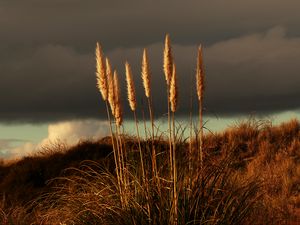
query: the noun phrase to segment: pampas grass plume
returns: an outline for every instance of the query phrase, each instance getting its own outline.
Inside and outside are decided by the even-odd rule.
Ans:
[[[174,63],[173,65],[172,72],[172,76],[170,86],[170,95],[171,111],[174,112],[175,112],[177,108],[178,96],[178,91],[176,75],[176,67]]]
[[[169,34],[167,34],[165,38],[164,56],[163,66],[165,77],[167,84],[168,85],[169,85],[171,80],[172,74],[173,61],[171,49]]]
[[[197,65],[196,72],[196,82],[198,101],[202,101],[203,100],[204,88],[204,70],[203,65],[202,50],[202,46],[200,45],[198,49]]]
[[[108,58],[106,58],[106,71],[108,87],[108,101],[111,108],[112,115],[115,115],[115,100],[114,83],[113,76],[112,74],[110,62]]]
[[[145,94],[147,98],[150,98],[151,87],[150,86],[150,80],[151,78],[149,65],[148,60],[147,51],[145,48],[143,52],[142,67],[142,75],[143,85],[145,90]]]
[[[120,96],[120,87],[117,73],[118,72],[114,71],[113,80],[114,92],[115,100],[115,115],[116,123],[119,127],[122,124],[123,120],[123,115],[121,103]]]
[[[106,101],[108,97],[108,88],[106,76],[106,68],[104,60],[104,58],[101,45],[97,42],[96,47],[95,56],[96,54],[96,70],[97,86],[101,94],[104,101]]]
[[[128,99],[131,110],[134,111],[136,110],[136,104],[135,89],[132,74],[131,68],[128,62],[125,63],[126,75],[127,89],[128,95]]]

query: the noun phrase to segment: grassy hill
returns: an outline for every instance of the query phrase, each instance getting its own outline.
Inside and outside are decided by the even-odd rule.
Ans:
[[[158,175],[152,173],[151,149],[152,145],[151,140],[142,140],[141,145],[144,156],[145,176],[141,175],[138,143],[136,137],[120,136],[126,164],[123,183],[124,189],[120,190],[116,176],[113,150],[110,137],[106,137],[96,142],[84,141],[72,147],[67,147],[62,144],[49,145],[39,153],[16,161],[4,162],[0,165],[0,224],[168,224],[172,219],[172,183],[169,178],[168,156],[169,146],[168,139],[163,135],[156,138],[153,144],[156,150]],[[275,126],[265,122],[251,120],[229,128],[222,132],[206,134],[203,143],[204,157],[203,168],[194,163],[198,144],[195,138],[191,143],[179,136],[176,140],[176,161],[178,176],[176,187],[178,191],[178,224],[297,224],[297,216],[300,206],[300,123],[295,120]]]

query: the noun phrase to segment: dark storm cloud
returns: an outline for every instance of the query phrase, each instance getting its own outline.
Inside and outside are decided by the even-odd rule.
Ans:
[[[0,42],[0,121],[41,121],[61,119],[105,116],[103,104],[95,87],[94,62],[94,48],[96,40],[100,40],[107,54],[119,72],[123,81],[124,75],[123,63],[126,59],[132,64],[139,96],[143,96],[140,77],[140,66],[142,47],[148,47],[152,68],[155,109],[158,116],[165,114],[165,88],[161,65],[162,59],[162,44],[165,32],[170,32],[173,44],[179,79],[180,101],[179,113],[189,112],[190,76],[194,76],[197,45],[201,42],[206,46],[204,54],[207,74],[206,112],[222,114],[250,113],[254,111],[276,111],[300,107],[298,100],[300,96],[299,89],[300,80],[298,76],[300,52],[299,26],[300,16],[297,10],[300,2],[291,0],[285,2],[272,0],[257,1],[191,1],[187,5],[178,0],[154,2],[144,1],[108,1],[104,2],[96,1],[63,0],[41,1],[33,0],[23,1],[12,0],[0,2],[0,25],[1,29]],[[126,90],[123,82],[123,95]]]
[[[291,109],[296,109],[300,107],[299,99],[300,95],[300,78],[299,74],[300,68],[298,61],[300,57],[300,38],[288,38],[284,29],[280,27],[275,27],[265,32],[247,35],[225,41],[218,42],[204,49],[204,59],[206,66],[206,81],[205,104],[207,113],[220,115],[223,114],[230,115],[244,113],[249,114],[253,113],[270,112]],[[174,57],[177,65],[179,86],[179,113],[183,114],[188,112],[190,108],[190,93],[191,89],[195,93],[194,79],[197,49],[195,45],[188,46],[184,45],[174,45]],[[165,103],[165,90],[164,77],[161,66],[163,44],[156,44],[149,47],[150,56],[152,67],[154,94],[154,101],[160,116],[166,110]],[[117,62],[121,62],[128,58],[130,62],[136,62],[138,58],[138,66],[140,66],[141,50],[137,48],[128,50],[121,49],[111,52],[110,56]],[[141,83],[140,72],[139,67],[135,67],[135,81]],[[139,85],[139,96],[143,95],[141,85]],[[193,80],[191,85],[191,75]]]
[[[181,0],[163,1],[147,1],[143,0],[121,1],[107,1],[91,0],[87,1],[77,0],[29,0],[25,1],[15,0],[1,0],[0,5],[0,12],[1,42],[6,44],[33,46],[48,43],[73,46],[78,49],[90,52],[90,46],[98,39],[105,43],[105,48],[128,47],[143,45],[160,41],[165,32],[169,32],[176,37],[178,42],[186,44],[196,43],[200,40],[210,43],[239,35],[264,30],[279,25],[286,26],[291,33],[298,33],[298,22],[300,18],[298,11],[300,2],[295,0],[288,0],[283,3],[279,0],[260,0],[244,1],[234,0],[222,1],[216,0],[206,1],[192,0],[184,4]]]

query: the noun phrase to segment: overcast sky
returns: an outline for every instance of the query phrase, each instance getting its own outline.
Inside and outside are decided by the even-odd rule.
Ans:
[[[204,45],[204,59],[206,71],[206,94],[205,99],[206,113],[221,115],[232,115],[244,113],[274,112],[300,108],[300,61],[300,2],[295,0],[253,0],[249,1],[231,0],[224,1],[210,0],[181,1],[177,0],[167,1],[128,1],[36,0],[0,0],[0,26],[1,30],[0,41],[0,121],[5,122],[44,122],[75,118],[104,118],[104,106],[95,87],[95,68],[94,51],[96,40],[102,44],[105,54],[109,56],[114,67],[119,71],[120,79],[124,79],[124,61],[128,60],[133,67],[134,77],[138,91],[137,98],[140,103],[143,96],[140,75],[141,52],[144,47],[148,48],[152,70],[155,110],[157,117],[166,112],[165,85],[163,80],[162,63],[163,41],[166,33],[170,33],[175,61],[177,65],[179,84],[179,115],[189,111],[189,103],[191,84],[191,75],[194,79],[196,50],[200,43]],[[129,109],[124,101],[125,112]],[[125,84],[122,91],[125,95]]]
[[[206,75],[205,108],[205,116],[236,117],[242,115],[266,115],[289,111],[286,115],[299,115],[300,100],[300,0],[225,0],[191,0],[187,1],[173,0],[154,1],[134,0],[126,1],[76,0],[0,0],[0,152],[10,155],[20,152],[32,152],[34,140],[42,143],[47,139],[60,136],[64,138],[74,134],[73,140],[97,134],[105,135],[108,129],[102,122],[106,117],[103,103],[96,87],[94,50],[97,40],[102,44],[105,55],[109,57],[114,68],[118,70],[122,86],[123,107],[127,116],[131,115],[126,100],[124,65],[126,59],[132,66],[137,91],[138,113],[141,115],[144,96],[141,79],[141,59],[143,48],[148,48],[152,77],[152,88],[155,114],[156,118],[163,117],[167,111],[165,86],[162,64],[163,44],[166,33],[170,34],[177,71],[179,87],[179,102],[178,115],[185,116],[190,110],[190,91],[195,96],[195,73],[197,46],[202,43]],[[23,142],[22,150],[13,148]],[[7,149],[16,149],[7,154]],[[194,111],[197,106],[194,100]]]

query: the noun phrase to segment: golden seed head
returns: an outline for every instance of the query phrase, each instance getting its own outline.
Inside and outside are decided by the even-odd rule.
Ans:
[[[196,72],[196,85],[198,100],[201,101],[203,100],[204,90],[204,70],[202,54],[202,46],[200,45],[198,49],[197,65]]]
[[[115,113],[115,100],[114,85],[113,76],[111,70],[111,66],[108,58],[106,58],[106,71],[108,87],[108,100],[111,110],[113,116]]]
[[[147,51],[145,48],[143,52],[142,67],[142,75],[143,85],[145,90],[145,94],[147,98],[150,98],[151,87],[149,86],[151,85],[150,82],[151,77],[149,65],[148,60]]]
[[[170,83],[170,82],[172,75],[173,60],[172,53],[171,49],[170,42],[169,34],[167,34],[165,38],[164,56],[163,68],[164,70],[165,78],[168,86]]]
[[[118,75],[116,70],[114,70],[113,81],[114,93],[115,99],[114,97],[115,103],[116,104],[120,103],[120,87],[119,82]]]
[[[117,73],[118,72],[114,71],[113,81],[115,101],[115,117],[116,123],[119,127],[122,124],[123,120],[123,115],[120,96],[120,87]]]
[[[172,72],[172,76],[170,86],[170,95],[171,111],[174,112],[175,112],[177,108],[178,98],[178,91],[176,75],[176,68],[174,63],[173,65]]]
[[[127,88],[128,98],[129,104],[132,111],[135,111],[136,109],[136,104],[135,89],[132,74],[131,68],[128,62],[125,63],[126,75]]]
[[[117,126],[121,126],[123,121],[123,114],[122,109],[119,105],[117,108],[116,106],[116,115],[115,117]]]
[[[104,101],[106,101],[108,96],[108,91],[106,74],[106,70],[103,53],[102,50],[101,46],[97,41],[95,53],[96,57],[96,72],[97,86],[101,94]]]

